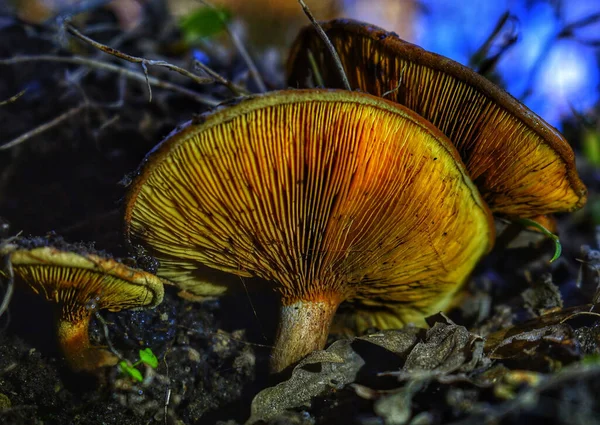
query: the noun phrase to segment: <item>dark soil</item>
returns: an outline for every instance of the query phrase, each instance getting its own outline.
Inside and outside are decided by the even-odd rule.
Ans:
[[[353,348],[366,361],[355,383],[368,387],[370,392],[353,384],[315,394],[310,407],[293,407],[266,420],[273,424],[485,423],[597,423],[600,411],[598,367],[582,370],[567,368],[585,361],[592,366],[599,353],[600,323],[595,316],[577,310],[568,321],[545,319],[542,313],[597,302],[598,269],[595,221],[591,208],[559,219],[563,256],[550,265],[553,243],[525,231],[517,248],[499,245],[474,273],[464,305],[449,316],[481,337],[533,319],[517,332],[528,337],[502,345],[503,358],[478,357],[468,350],[478,366],[422,381],[376,376],[380,372],[400,370],[407,360],[378,347],[357,343]],[[251,414],[250,401],[262,389],[276,383],[266,370],[276,324],[277,300],[274,294],[250,294],[199,303],[185,301],[169,286],[163,303],[152,311],[102,313],[111,343],[125,358],[136,361],[140,349],[150,347],[159,359],[158,369],[143,368],[144,382],[137,382],[113,367],[99,377],[77,375],[67,369],[55,344],[52,309],[33,296],[17,291],[0,323],[0,424],[227,424],[244,423]],[[70,241],[82,241],[119,257],[130,257],[122,235],[122,201],[126,190],[120,182],[136,169],[148,151],[178,125],[209,107],[174,91],[153,87],[151,103],[146,84],[87,66],[44,61],[0,65],[0,102],[26,89],[21,98],[0,107],[1,140],[2,145],[82,104],[81,110],[54,127],[0,153],[0,239],[17,234],[43,236],[51,231]],[[95,39],[136,56],[167,61],[191,70],[193,50],[181,45],[181,37],[160,1],[147,2],[144,24],[129,32],[121,32],[113,15],[102,8],[76,17],[73,24]],[[114,59],[67,35],[59,18],[42,24],[28,24],[8,15],[0,18],[0,59],[24,55],[84,56],[144,73],[140,66]],[[225,41],[205,46],[210,66],[227,78],[243,84],[249,80],[246,68],[237,51]],[[180,75],[152,66],[150,75],[223,101],[232,97],[226,88],[212,84],[200,87]],[[593,168],[583,166],[580,172],[594,200],[600,185],[600,178]],[[397,410],[406,413],[405,421],[380,407],[391,393],[404,397]],[[96,345],[108,345],[100,322],[94,319],[90,337]],[[517,379],[514,371],[527,370],[544,381],[537,386]],[[578,150],[579,128],[574,119],[566,134]],[[268,69],[267,86],[277,87],[281,71]],[[426,342],[425,329],[418,335]]]

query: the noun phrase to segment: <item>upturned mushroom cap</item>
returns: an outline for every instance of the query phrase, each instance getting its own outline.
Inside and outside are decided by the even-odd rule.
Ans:
[[[347,299],[363,300],[374,305],[393,305],[400,318],[408,322],[445,308],[479,259],[493,244],[494,230],[490,212],[467,175],[456,150],[440,131],[407,108],[370,95],[336,90],[296,90],[269,93],[205,115],[175,131],[148,156],[130,190],[126,210],[126,233],[131,242],[144,245],[161,263],[157,275],[167,277],[184,289],[201,296],[226,292],[232,280],[221,281],[218,275],[200,277],[196,270],[209,268],[236,276],[252,276],[265,279],[281,294],[283,307],[279,333],[276,343],[274,367],[277,371],[325,344],[329,325],[339,303]]]
[[[494,214],[521,218],[580,209],[586,202],[586,189],[577,175],[573,152],[566,140],[554,129],[516,99],[480,75],[461,64],[402,40],[395,34],[368,24],[347,20],[334,20],[321,25],[339,55],[352,88],[357,89],[392,100],[406,106],[438,127],[456,146],[472,178]],[[326,87],[342,87],[335,65],[322,41],[311,25],[301,31],[292,48],[287,64],[288,84],[293,87],[311,87],[311,70],[309,54],[313,55]]]
[[[16,281],[31,291],[58,305],[58,331],[59,343],[67,361],[74,370],[91,372],[99,367],[117,364],[117,358],[108,351],[90,345],[88,327],[91,314],[96,310],[105,309],[112,311],[157,306],[162,300],[164,291],[161,279],[149,273],[128,267],[114,259],[88,252],[79,245],[66,245],[59,247],[43,246],[45,238],[18,239],[1,247],[0,256],[9,255]]]

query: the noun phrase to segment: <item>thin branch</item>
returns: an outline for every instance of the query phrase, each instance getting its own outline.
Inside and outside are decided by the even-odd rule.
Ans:
[[[258,70],[250,56],[248,52],[241,41],[237,36],[230,28],[227,23],[225,27],[232,40],[235,46],[239,52],[247,66],[250,73],[260,93],[264,93],[268,91],[263,80]]]
[[[313,53],[309,48],[308,50],[308,59],[310,63],[311,69],[312,69],[315,82],[318,87],[325,87],[324,79],[323,78],[318,67],[318,65]]]
[[[596,12],[579,20],[577,20],[566,25],[562,28],[558,35],[559,38],[566,37],[570,36],[576,30],[580,28],[592,25],[598,23],[600,20],[600,12]]]
[[[11,65],[20,63],[41,61],[67,63],[87,66],[120,74],[130,79],[142,82],[147,82],[153,86],[173,91],[187,96],[194,99],[199,103],[210,106],[215,106],[219,104],[217,100],[173,83],[150,76],[146,79],[144,74],[115,65],[97,60],[80,57],[79,56],[65,57],[50,55],[35,55],[33,56],[18,56],[6,59],[0,59],[0,65]]]
[[[398,83],[395,88],[385,92],[380,96],[383,98],[395,93],[399,90],[401,85],[403,81],[403,75],[406,67],[405,63],[400,72]]]
[[[95,318],[99,321],[102,327],[103,332],[106,343],[109,350],[111,352],[121,361],[124,360],[123,356],[115,349],[111,341],[107,324],[103,317],[96,311],[94,314]]]
[[[514,23],[518,22],[516,17],[507,11],[501,15],[492,31],[484,42],[469,59],[469,66],[474,69],[479,73],[486,76],[491,73],[505,52],[517,42],[518,38],[514,28]],[[491,56],[489,56],[493,44],[498,39],[506,25],[509,22],[513,24],[513,28],[507,31],[508,36],[504,35],[503,39],[499,48],[499,51]]]
[[[241,282],[246,294],[246,296],[252,309],[255,318],[258,324],[264,340],[266,341],[268,340],[264,332],[261,322],[259,318],[253,302],[251,298],[243,277],[242,276],[238,276]]]
[[[299,3],[303,10],[305,14],[311,22],[318,34],[321,39],[327,47],[335,63],[336,68],[346,90],[351,91],[352,89],[349,82],[344,69],[343,65],[335,48],[322,28],[316,20],[303,0],[298,0]]]
[[[575,30],[591,25],[600,21],[600,12],[597,12],[576,21],[562,26],[562,27],[554,36],[550,37],[542,47],[534,63],[532,68],[529,72],[529,77],[524,92],[520,97],[521,101],[530,96],[533,91],[533,86],[543,64],[555,44],[562,39],[571,39],[581,44],[593,47],[600,47],[600,40],[583,40],[575,34]]]
[[[215,11],[218,18],[224,26],[225,29],[245,63],[260,93],[265,93],[267,89],[263,80],[258,70],[244,45],[234,32],[231,29],[230,25],[223,17],[217,8],[206,0],[199,0],[201,3]]]
[[[0,151],[9,149],[22,143],[28,140],[33,137],[38,135],[58,125],[72,116],[76,115],[78,113],[82,110],[88,106],[84,103],[78,106],[71,109],[62,114],[48,122],[41,125],[32,130],[27,132],[7,143],[0,146]]]
[[[25,89],[20,92],[6,100],[0,102],[0,106],[1,106],[12,103],[19,99],[27,90]]]
[[[189,78],[198,84],[202,85],[214,83],[214,79],[211,78],[201,77],[189,71],[162,60],[151,60],[130,55],[100,43],[86,36],[80,32],[70,24],[65,24],[65,27],[68,32],[85,42],[106,53],[119,58],[134,63],[140,63],[144,69],[148,66],[155,66],[164,67],[170,70],[178,73]],[[144,71],[147,75],[147,70]]]
[[[149,96],[149,100],[150,104],[152,100],[152,93],[151,86],[149,82],[149,76],[148,69],[145,63],[143,61],[141,64],[144,74],[148,89]]]
[[[205,72],[217,82],[227,87],[231,92],[237,96],[249,95],[250,93],[249,91],[237,85],[231,81],[225,78],[209,67],[201,62],[195,59],[194,64],[195,66]]]

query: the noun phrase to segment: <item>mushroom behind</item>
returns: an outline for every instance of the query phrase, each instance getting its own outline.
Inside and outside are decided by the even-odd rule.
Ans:
[[[492,246],[494,235],[491,214],[467,175],[455,148],[435,127],[405,107],[365,94],[333,90],[292,90],[260,95],[205,115],[172,133],[148,156],[130,190],[126,210],[126,233],[131,243],[144,245],[162,263],[157,275],[167,277],[183,289],[199,296],[220,295],[239,283],[239,276],[266,279],[281,295],[282,307],[272,366],[278,372],[311,351],[324,347],[334,313],[341,302],[352,299],[378,308],[383,306],[404,322],[421,320],[423,316],[446,308],[481,256]],[[224,280],[226,273],[237,278]]]
[[[455,144],[471,176],[493,213],[511,218],[531,218],[536,216],[579,209],[586,203],[586,190],[575,169],[574,153],[563,136],[516,99],[474,71],[450,59],[433,53],[400,39],[397,35],[372,25],[349,20],[332,20],[321,25],[339,55],[352,88],[361,90],[405,105],[440,129]],[[342,87],[336,67],[321,39],[312,26],[308,26],[300,32],[291,50],[287,64],[288,84],[293,87],[311,87],[311,69],[309,55],[313,55],[317,67],[327,87]]]

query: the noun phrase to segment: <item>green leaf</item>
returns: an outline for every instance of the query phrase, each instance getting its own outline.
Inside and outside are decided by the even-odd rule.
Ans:
[[[125,361],[121,361],[119,364],[119,367],[122,373],[128,375],[138,382],[142,382],[143,381],[143,377],[140,371],[138,370],[134,367],[130,365]]]
[[[231,19],[231,12],[225,8],[221,7],[201,7],[192,12],[188,15],[182,18],[179,25],[185,39],[188,43],[192,43],[200,39],[214,36],[224,30],[228,21]]]
[[[595,166],[600,166],[600,133],[594,129],[586,128],[583,135],[582,141],[583,153],[586,158],[589,162]]]
[[[145,364],[154,369],[158,368],[158,360],[150,348],[145,348],[147,349],[140,350],[139,353],[140,358],[141,362]]]
[[[558,259],[562,253],[562,246],[558,236],[551,232],[543,226],[537,222],[529,219],[519,219],[515,221],[526,227],[533,227],[537,229],[547,237],[552,239],[555,244],[555,251],[553,256],[550,260],[551,263]]]
[[[589,354],[585,356],[584,356],[581,362],[584,365],[599,365],[600,363],[600,355],[598,354]]]

